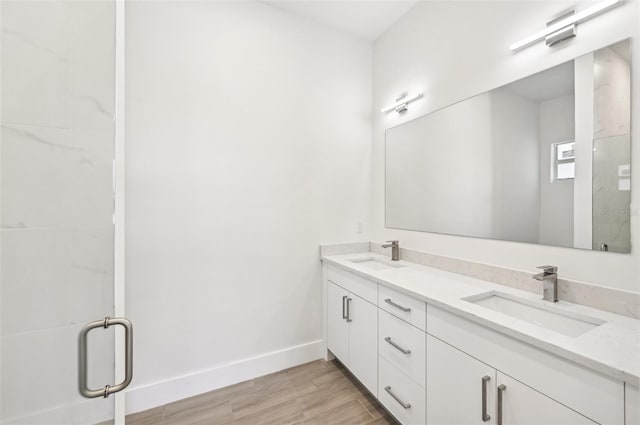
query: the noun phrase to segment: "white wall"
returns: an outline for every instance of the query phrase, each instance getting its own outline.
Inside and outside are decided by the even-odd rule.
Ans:
[[[389,229],[384,228],[384,130],[439,108],[561,63],[630,36],[637,37],[639,29],[638,2],[629,1],[593,20],[580,24],[578,38],[550,49],[541,43],[514,54],[508,48],[509,44],[543,28],[547,19],[572,6],[575,2],[505,2],[462,1],[458,2],[421,2],[398,22],[374,44],[372,183],[372,239],[377,240],[399,239],[403,246],[445,255],[534,272],[536,266],[549,263],[558,265],[561,277],[640,292],[640,233],[638,227],[638,206],[633,206],[631,227],[634,250],[631,256],[528,244],[468,238]],[[403,116],[379,114],[379,110],[403,91],[425,91],[424,99],[411,105],[410,110]],[[635,41],[633,48],[633,79],[640,81],[640,49]],[[632,199],[640,198],[640,173],[632,177]],[[640,114],[633,114],[633,140],[640,140]],[[633,149],[632,169],[640,167],[640,149]],[[634,84],[632,101],[640,101],[640,84]]]
[[[318,243],[325,241],[369,240],[368,230],[356,234],[356,221],[368,223],[370,172],[371,45],[261,4],[245,2],[179,2],[129,2],[127,12],[127,132],[126,136],[127,208],[127,314],[136,327],[135,376],[127,407],[131,411],[226,384],[242,376],[227,376],[227,382],[206,381],[178,388],[178,383],[226,364],[281,350],[321,339],[321,275]],[[153,393],[153,385],[163,381],[162,389]],[[146,390],[152,396],[135,398]]]

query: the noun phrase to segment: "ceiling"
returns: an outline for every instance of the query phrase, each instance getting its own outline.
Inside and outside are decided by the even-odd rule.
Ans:
[[[362,39],[373,41],[378,38],[402,16],[410,10],[420,0],[379,0],[375,1],[359,0],[345,0],[341,1],[329,0],[262,0],[262,2],[279,9],[337,29]]]

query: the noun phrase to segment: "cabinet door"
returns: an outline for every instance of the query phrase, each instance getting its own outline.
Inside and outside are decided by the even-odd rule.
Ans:
[[[640,391],[637,387],[631,386],[628,382],[625,386],[625,425],[640,425]]]
[[[377,306],[372,304],[357,296],[350,294],[348,299],[349,333],[349,369],[365,386],[375,397],[377,394],[377,377],[378,357],[377,326]]]
[[[518,424],[527,425],[533,424],[542,425],[575,425],[579,424],[588,425],[596,424],[584,416],[537,391],[510,377],[498,372],[497,381],[498,389],[502,394],[502,425],[514,425]],[[498,402],[497,409],[501,408]],[[505,389],[500,389],[503,384]]]
[[[342,362],[348,366],[348,328],[346,320],[344,316],[348,296],[348,292],[339,286],[331,282],[328,282],[327,289],[327,342],[329,350]]]
[[[426,377],[427,423],[443,425],[456,424],[495,424],[495,404],[496,370],[487,365],[430,335],[427,335],[426,347],[427,369]],[[483,416],[483,405],[488,416]]]

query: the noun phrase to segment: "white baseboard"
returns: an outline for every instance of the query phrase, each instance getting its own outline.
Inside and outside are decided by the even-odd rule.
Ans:
[[[133,387],[126,391],[126,414],[134,413],[231,385],[319,359],[324,358],[322,339],[307,343],[237,361],[205,370],[149,384]]]

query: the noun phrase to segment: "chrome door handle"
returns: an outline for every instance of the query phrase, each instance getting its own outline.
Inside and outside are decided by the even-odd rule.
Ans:
[[[386,303],[404,312],[410,312],[411,310],[411,308],[407,307],[405,307],[394,302],[389,298],[388,298],[384,300],[385,302]]]
[[[485,422],[489,421],[491,417],[487,413],[487,384],[490,380],[490,376],[487,375],[482,377],[482,421]]]
[[[394,393],[392,392],[391,387],[392,386],[385,386],[385,391],[397,402],[405,409],[407,409],[411,408],[411,404],[403,401]]]
[[[391,339],[391,337],[386,337],[383,339],[387,342],[392,346],[404,354],[407,355],[411,353],[411,350],[409,349],[405,349],[400,346]]]
[[[342,319],[347,319],[347,316],[345,312],[345,302],[348,297],[349,296],[343,296],[342,299]]]
[[[79,366],[78,373],[79,391],[81,395],[87,398],[91,398],[102,397],[106,398],[111,394],[118,392],[126,388],[130,384],[133,374],[133,328],[131,322],[124,318],[115,318],[105,317],[105,319],[91,322],[86,325],[80,330],[78,344],[79,352],[78,350]],[[124,327],[125,331],[125,377],[123,381],[114,385],[107,385],[102,389],[92,389],[88,388],[87,377],[87,337],[89,332],[94,329],[101,327],[107,329],[112,325],[119,325]]]
[[[502,409],[503,411],[503,392],[507,389],[506,385],[502,384],[498,386],[498,397],[497,418],[497,425],[502,425],[503,414]]]
[[[348,297],[347,296],[346,303],[346,321],[348,322],[352,322],[352,320],[350,316],[350,303],[352,300],[352,298]]]

